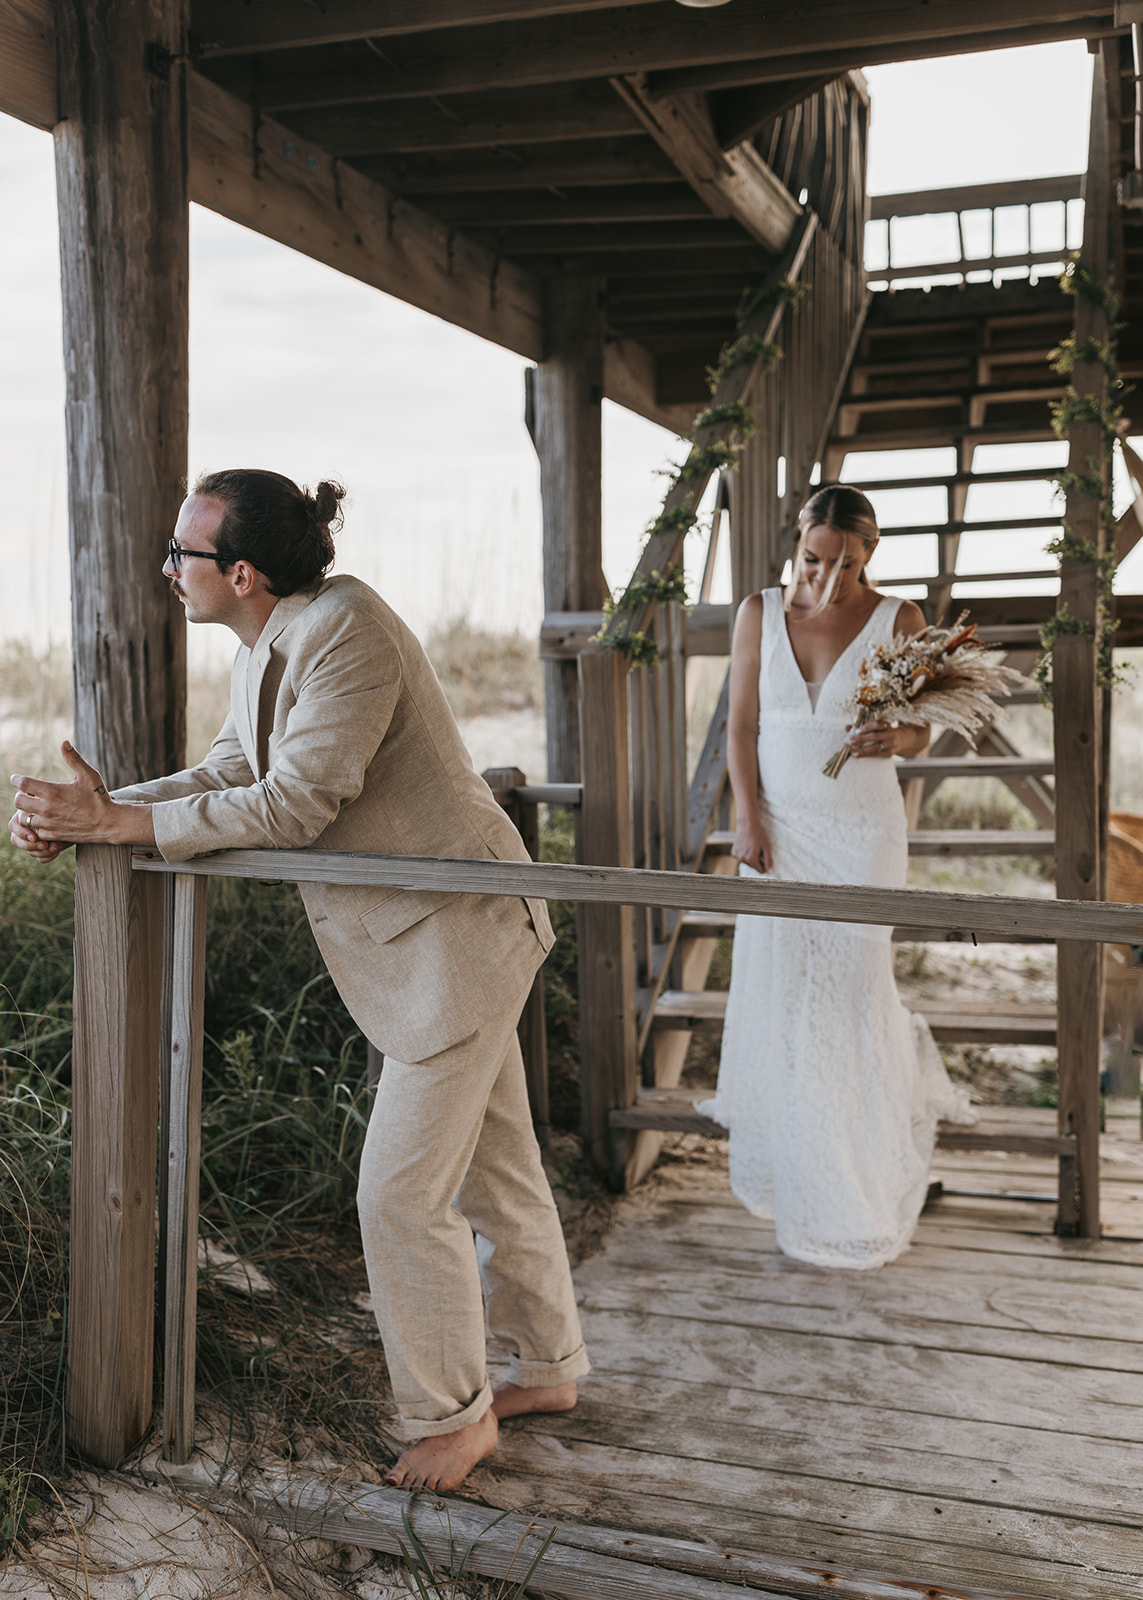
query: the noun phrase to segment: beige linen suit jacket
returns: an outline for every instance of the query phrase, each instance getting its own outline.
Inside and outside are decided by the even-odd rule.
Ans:
[[[202,764],[177,774],[116,792],[115,799],[152,803],[157,846],[169,863],[226,848],[302,848],[493,859],[528,859],[520,836],[473,768],[436,676],[414,634],[374,591],[353,577],[336,576],[279,601],[252,650],[240,645],[232,672],[230,715]],[[337,988],[366,1037],[393,1058],[413,1063],[443,1051],[519,1000],[554,940],[544,902],[507,897],[305,883],[300,888],[315,937]]]

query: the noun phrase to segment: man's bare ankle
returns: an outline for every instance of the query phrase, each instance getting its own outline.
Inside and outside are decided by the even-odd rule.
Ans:
[[[493,1410],[500,1420],[522,1415],[565,1412],[575,1408],[578,1396],[577,1382],[573,1381],[550,1387],[525,1387],[509,1382],[502,1383],[494,1389]]]

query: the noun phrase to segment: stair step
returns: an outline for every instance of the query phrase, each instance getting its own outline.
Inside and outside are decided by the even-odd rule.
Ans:
[[[1055,849],[1055,836],[1053,830],[1001,829],[997,830],[975,829],[951,830],[923,829],[909,833],[908,842],[910,856],[1033,856],[1051,856]]]
[[[960,1151],[992,1150],[1040,1156],[1074,1155],[1075,1135],[1060,1135],[1053,1129],[1051,1120],[1001,1108],[981,1108],[979,1122],[971,1126],[941,1122],[938,1127],[937,1150]],[[634,1106],[610,1112],[610,1125],[617,1129],[693,1132],[716,1138],[728,1136],[726,1128],[695,1111],[695,1102],[710,1098],[709,1090],[641,1088]]]
[[[682,933],[683,937],[719,937],[733,934],[737,915],[729,912],[713,912],[692,910],[684,913]],[[896,943],[973,943],[973,933],[960,928],[934,929],[900,926],[893,929],[892,939]],[[1038,935],[1019,936],[1008,934],[978,933],[975,940],[978,944],[1001,943],[1021,943],[1044,944],[1052,942]]]
[[[903,781],[912,777],[941,778],[965,777],[978,778],[1013,778],[1050,776],[1055,769],[1052,758],[1000,757],[963,756],[959,757],[924,757],[901,760],[896,763],[898,777]]]
[[[1054,1006],[986,1003],[982,1001],[910,1000],[910,1009],[926,1018],[936,1040],[948,1042],[991,1044],[1031,1044],[1050,1046],[1056,1042],[1056,1011]],[[725,1016],[727,993],[719,990],[663,990],[656,1005],[654,1023],[657,1028],[687,1029],[701,1022],[721,1022]]]
[[[908,833],[909,856],[971,857],[976,856],[1050,856],[1055,852],[1055,836],[1051,830],[1004,829],[1000,830],[973,829],[955,830],[923,829]],[[713,830],[707,837],[705,849],[708,855],[728,855],[735,835],[729,830]]]

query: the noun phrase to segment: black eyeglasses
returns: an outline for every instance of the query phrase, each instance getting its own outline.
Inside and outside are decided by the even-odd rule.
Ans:
[[[181,558],[186,557],[194,557],[213,560],[221,566],[231,565],[228,559],[212,552],[189,549],[179,546],[173,538],[168,541],[169,557],[174,571],[177,575],[181,569]]]

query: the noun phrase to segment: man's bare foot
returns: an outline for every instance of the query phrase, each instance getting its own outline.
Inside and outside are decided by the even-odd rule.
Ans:
[[[520,1415],[535,1413],[551,1413],[569,1411],[575,1407],[578,1394],[577,1383],[574,1381],[557,1386],[524,1388],[507,1381],[495,1387],[492,1410],[500,1420]]]
[[[449,1433],[423,1437],[405,1450],[384,1478],[387,1485],[412,1490],[449,1491],[458,1488],[472,1469],[496,1448],[498,1437],[498,1422],[491,1407],[477,1422]]]

